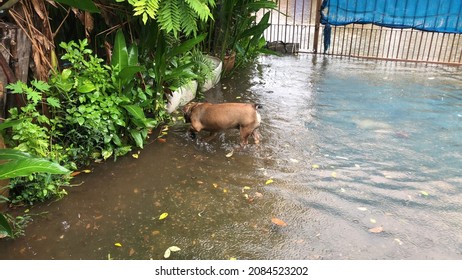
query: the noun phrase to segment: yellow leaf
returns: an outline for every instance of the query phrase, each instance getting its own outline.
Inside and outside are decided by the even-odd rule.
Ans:
[[[122,244],[120,243],[115,243],[114,246],[118,247],[122,247]]]
[[[266,185],[270,184],[274,182],[273,179],[270,179],[266,181],[265,184]]]
[[[228,260],[237,260],[237,258],[233,257],[232,257]]]
[[[132,154],[132,156],[133,158],[138,159],[139,155],[137,154]]]
[[[218,184],[214,183],[213,182],[213,187],[216,188],[218,188]]]
[[[421,191],[420,193],[425,196],[426,196],[430,195],[425,191]]]
[[[311,168],[312,167],[314,169],[318,169],[321,167],[317,164],[312,164]]]
[[[82,172],[87,173],[91,173],[91,170],[82,170]]]
[[[159,218],[159,220],[162,220],[166,218],[169,214],[166,212],[165,212],[161,214]]]
[[[252,189],[248,186],[245,186],[242,188],[242,192],[245,192],[245,190],[249,190]]]
[[[172,246],[170,247],[169,248],[171,252],[176,252],[181,250],[182,249],[176,246]]]
[[[337,176],[337,173],[336,172],[332,172],[331,176],[334,178],[338,177]]]
[[[223,192],[226,193],[228,192],[227,189],[223,189]]]
[[[164,258],[166,258],[166,259],[170,257],[171,253],[171,250],[168,248],[164,253]]]

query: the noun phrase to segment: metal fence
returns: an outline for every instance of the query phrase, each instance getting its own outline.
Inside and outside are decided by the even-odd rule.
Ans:
[[[462,65],[462,35],[453,33],[443,33],[423,31],[409,28],[391,28],[369,24],[350,24],[343,26],[332,26],[330,33],[330,45],[326,52],[324,36],[327,27],[320,23],[320,14],[321,0],[278,0],[279,11],[272,11],[270,19],[271,25],[265,32],[266,40],[270,42],[279,42],[296,45],[296,51],[314,53],[324,53],[328,55],[333,55],[414,62],[441,63],[456,65]]]

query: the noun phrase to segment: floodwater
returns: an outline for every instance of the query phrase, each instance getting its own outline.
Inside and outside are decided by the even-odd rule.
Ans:
[[[76,179],[85,181],[82,185],[68,189],[69,195],[61,200],[29,209],[33,219],[26,229],[26,235],[15,240],[0,240],[0,259],[163,259],[167,247],[176,246],[182,250],[170,254],[171,259],[462,259],[462,177],[462,83],[460,69],[443,67],[306,55],[277,57],[262,57],[257,65],[242,71],[232,79],[223,79],[218,86],[204,95],[211,102],[256,102],[262,104],[262,144],[250,146],[227,157],[238,141],[238,131],[229,131],[207,145],[192,139],[186,134],[187,126],[179,122],[169,127],[164,141],[153,140],[136,157],[129,156],[93,166],[92,173],[79,175]],[[161,213],[169,213],[165,219],[159,220]]]

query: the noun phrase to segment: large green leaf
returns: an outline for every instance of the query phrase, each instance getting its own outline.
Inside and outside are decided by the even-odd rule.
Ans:
[[[123,107],[135,118],[139,120],[143,120],[146,119],[144,112],[141,107],[140,107],[136,105],[124,105]]]
[[[135,140],[137,147],[142,148],[143,148],[144,141],[140,131],[139,131],[135,129],[131,129],[130,132],[131,135],[134,140]]]
[[[0,159],[3,162],[0,162],[0,179],[4,179],[17,177],[22,176],[27,176],[33,173],[40,172],[48,173],[53,174],[66,174],[70,172],[68,169],[56,163],[50,161],[46,159],[36,157],[26,153],[17,150],[9,149],[0,149]]]
[[[119,72],[119,76],[123,83],[124,84],[132,79],[136,73],[141,72],[145,70],[145,67],[143,66],[126,66]]]
[[[206,34],[203,34],[201,35],[191,39],[184,42],[179,46],[176,47],[171,50],[168,54],[169,57],[172,57],[176,55],[183,54],[189,51],[195,47],[196,45],[204,40],[206,36]]]
[[[96,5],[94,4],[92,0],[54,0],[57,2],[64,4],[86,11],[93,13],[98,13],[100,12]]]
[[[116,34],[116,37],[114,45],[113,53],[111,59],[111,65],[114,66],[119,65],[119,69],[122,69],[128,65],[128,52],[123,32],[119,29]]]
[[[0,214],[0,235],[6,235],[10,237],[13,237],[13,234],[12,229],[5,216],[1,213]]]
[[[0,131],[7,128],[12,127],[22,122],[22,120],[16,120],[12,121],[7,121],[0,123]]]
[[[139,53],[138,50],[138,46],[135,44],[133,44],[128,50],[128,66],[137,66],[138,64],[138,57]]]

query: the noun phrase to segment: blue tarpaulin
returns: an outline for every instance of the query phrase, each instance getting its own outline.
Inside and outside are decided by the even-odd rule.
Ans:
[[[321,9],[321,23],[327,25],[340,26],[352,23],[367,24],[373,24],[395,28],[412,28],[420,30],[450,33],[462,33],[462,21],[461,17],[462,9],[462,0],[324,0]]]

